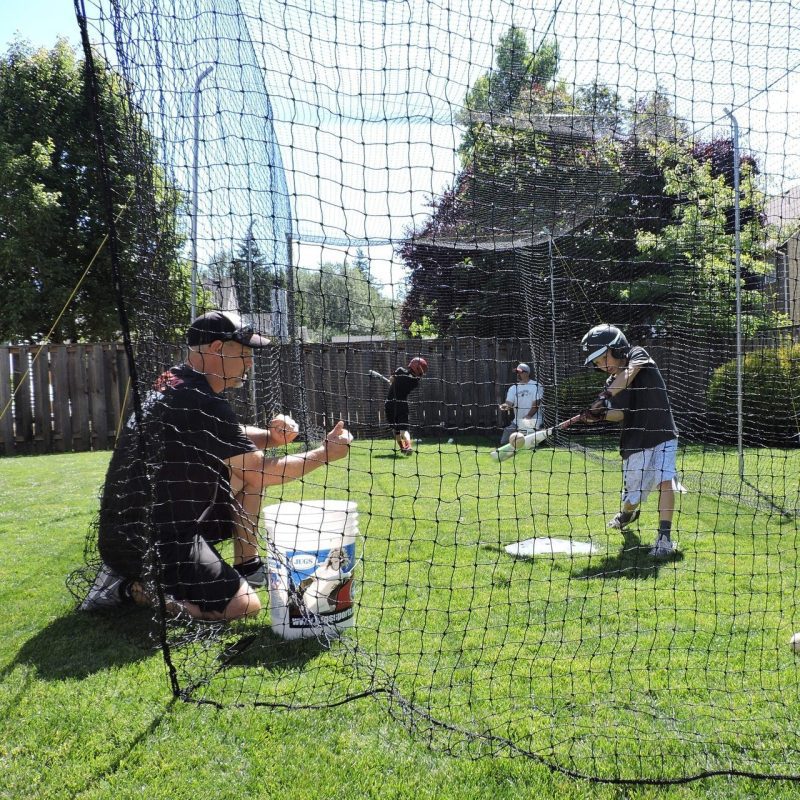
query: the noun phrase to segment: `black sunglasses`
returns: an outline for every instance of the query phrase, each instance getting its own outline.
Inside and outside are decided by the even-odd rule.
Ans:
[[[248,324],[240,327],[233,331],[219,334],[219,338],[226,341],[235,341],[248,347],[251,339],[254,334],[254,330],[253,326]]]

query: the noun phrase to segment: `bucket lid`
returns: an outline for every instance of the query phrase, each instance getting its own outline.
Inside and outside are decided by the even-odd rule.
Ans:
[[[358,516],[356,503],[348,501],[316,501],[285,502],[262,508],[262,516],[267,533],[273,540],[282,539],[287,543],[294,542],[296,546],[301,546],[301,540],[322,543],[319,539],[335,538],[344,536],[351,540],[357,529]]]
[[[305,500],[297,502],[282,502],[264,507],[261,512],[263,518],[283,521],[296,520],[301,516],[334,516],[338,514],[352,514],[357,513],[357,504],[351,501],[339,500]]]

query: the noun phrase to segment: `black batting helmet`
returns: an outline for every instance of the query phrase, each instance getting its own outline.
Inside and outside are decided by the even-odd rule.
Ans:
[[[587,355],[583,366],[589,366],[593,361],[609,351],[614,358],[625,358],[630,348],[629,342],[619,328],[609,324],[602,324],[594,327],[585,334],[581,342],[581,348]]]

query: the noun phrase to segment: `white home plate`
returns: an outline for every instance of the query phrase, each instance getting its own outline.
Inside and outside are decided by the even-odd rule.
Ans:
[[[505,549],[511,556],[530,557],[541,555],[565,554],[574,555],[590,555],[598,551],[590,542],[579,542],[566,539],[561,539],[546,537],[537,537],[506,546]]]

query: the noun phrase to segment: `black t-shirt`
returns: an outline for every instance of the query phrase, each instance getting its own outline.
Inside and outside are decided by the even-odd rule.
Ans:
[[[668,396],[663,378],[657,366],[645,349],[639,346],[633,346],[628,353],[627,367],[641,367],[629,387],[616,395],[611,402],[613,407],[624,411],[620,441],[620,451],[623,459],[634,453],[650,448],[667,441],[677,438],[678,434],[673,417]],[[606,386],[613,381],[614,376],[609,376]]]
[[[405,401],[411,392],[418,388],[420,381],[420,377],[414,375],[405,367],[398,367],[393,374],[394,380],[389,388],[386,400]]]
[[[112,561],[121,556],[128,563],[140,558],[147,546],[150,523],[159,541],[182,541],[196,534],[198,519],[211,504],[230,497],[229,470],[224,460],[258,448],[246,436],[229,403],[222,395],[213,392],[204,375],[183,364],[162,374],[142,405],[142,432],[145,463],[140,456],[139,437],[132,416],[111,459],[102,496],[99,525],[100,554],[107,550]]]

